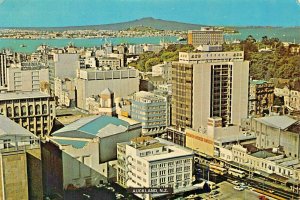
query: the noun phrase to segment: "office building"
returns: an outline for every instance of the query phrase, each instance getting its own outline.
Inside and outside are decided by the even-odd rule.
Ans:
[[[132,139],[130,142],[118,143],[117,148],[118,165],[117,178],[119,184],[127,188],[131,187],[136,188],[147,188],[170,187],[174,189],[173,194],[179,193],[184,190],[187,191],[192,187],[193,159],[193,153],[185,148],[177,146],[162,139],[147,136]],[[137,194],[137,196],[147,200],[160,194]]]
[[[155,135],[164,133],[166,131],[166,127],[170,124],[169,118],[170,114],[170,103],[168,102],[168,98],[163,96],[148,92],[142,91],[133,94],[131,113],[131,118],[142,123],[142,133],[145,135]]]
[[[79,58],[79,54],[75,53],[55,53],[53,56],[53,61],[49,61],[48,63],[49,67],[49,79],[51,91],[52,94],[54,94],[55,86],[55,78],[61,78],[59,79],[70,78],[68,79],[76,78],[77,74],[77,69],[78,71],[80,67]]]
[[[270,108],[273,106],[274,100],[274,84],[266,81],[260,80],[252,80],[250,81],[249,102],[249,114],[253,116],[263,116],[270,113],[269,112]]]
[[[172,125],[177,128],[182,128],[189,127],[195,130],[207,128],[208,118],[213,117],[222,117],[222,126],[240,125],[243,118],[247,118],[248,112],[248,90],[249,62],[244,60],[244,53],[240,51],[235,52],[179,52],[179,62],[174,62],[172,66]]]
[[[139,77],[138,70],[132,68],[128,68],[114,69],[107,67],[96,69],[80,69],[79,77],[75,79],[77,91],[77,107],[82,109],[86,109],[86,98],[90,97],[94,95],[99,95],[104,89],[108,88],[113,91],[116,97],[126,97],[131,94],[135,92],[139,91]]]
[[[15,122],[31,132],[38,136],[44,137],[46,135],[50,134],[53,126],[53,122],[56,116],[55,111],[55,103],[54,98],[47,94],[40,92],[21,92],[19,93],[0,93],[0,114],[1,114],[11,119]]]
[[[44,63],[38,62],[24,62],[14,65],[12,64],[7,70],[7,81],[8,91],[23,92],[36,91],[40,91],[41,89],[41,85],[44,84],[48,84],[49,86],[49,72],[48,65],[47,67]]]
[[[42,178],[42,171],[41,152],[39,140],[35,135],[22,127],[3,115],[0,115],[0,163],[1,161],[0,170],[0,189],[0,199],[15,200],[43,199]]]
[[[7,61],[6,54],[4,53],[0,53],[0,89],[3,88],[5,88],[7,85]]]
[[[207,27],[203,27],[199,30],[189,30],[188,33],[188,44],[190,44],[194,46],[194,47],[198,47],[201,45],[210,45],[223,44],[224,42],[224,35],[222,30],[217,30],[213,28]]]

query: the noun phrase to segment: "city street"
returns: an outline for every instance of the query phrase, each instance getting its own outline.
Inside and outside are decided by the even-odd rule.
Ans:
[[[233,188],[234,186],[234,185],[228,182],[223,182],[218,184],[218,189],[215,189],[220,192],[218,194],[214,196],[211,196],[207,193],[200,196],[204,199],[209,199],[228,200],[252,200],[259,199],[260,194],[257,193],[248,189],[246,189],[242,191],[238,191]],[[268,197],[269,200],[271,200],[273,199]]]

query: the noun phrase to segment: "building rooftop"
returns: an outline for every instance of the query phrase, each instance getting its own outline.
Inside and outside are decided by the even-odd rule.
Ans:
[[[93,117],[88,117],[80,119],[53,133],[52,136],[58,137],[79,138],[84,138],[91,139],[97,137],[105,137],[126,131],[130,125],[129,123],[123,120],[118,119],[118,118],[107,116],[91,116]]]
[[[26,129],[21,126],[10,119],[2,115],[0,115],[0,137],[7,136],[7,135],[11,135],[24,137],[36,137],[35,135]]]
[[[256,118],[255,120],[268,126],[270,126],[274,128],[279,128],[283,130],[286,129],[298,121],[286,116],[267,116],[269,117]]]
[[[59,144],[63,146],[66,145],[70,145],[74,148],[75,148],[79,149],[84,147],[88,142],[86,141],[71,140],[57,139],[52,139],[53,142],[54,140],[54,142]]]
[[[11,92],[5,93],[0,93],[0,101],[3,100],[9,100],[22,99],[26,99],[41,98],[50,97],[50,95],[42,92],[37,91],[34,91],[30,92],[19,92],[9,93]]]
[[[188,156],[192,156],[193,152],[190,150],[183,147],[179,147],[179,146],[169,142],[160,138],[154,138],[147,136],[143,136],[145,137],[140,137],[132,139],[130,145],[128,142],[127,144],[139,150],[143,150],[159,148],[163,148],[163,151],[157,154],[153,154],[144,156],[142,158],[150,162],[151,161],[155,161],[159,160],[170,159],[175,157]]]
[[[277,155],[273,153],[265,150],[260,150],[262,151],[258,151],[252,154],[251,155],[258,158],[266,158],[275,156]]]
[[[258,85],[263,84],[268,82],[264,80],[251,80],[250,83],[251,84],[252,84]]]

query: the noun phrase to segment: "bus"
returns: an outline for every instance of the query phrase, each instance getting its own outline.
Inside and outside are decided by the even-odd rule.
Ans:
[[[228,174],[236,177],[243,178],[246,176],[245,172],[234,168],[229,168],[228,170]]]
[[[209,166],[209,170],[215,173],[215,174],[224,175],[227,173],[227,169],[220,166],[219,165],[210,163]]]

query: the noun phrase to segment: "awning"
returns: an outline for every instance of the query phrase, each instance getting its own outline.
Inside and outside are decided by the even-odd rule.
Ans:
[[[287,183],[289,179],[287,178],[274,173],[273,173],[271,174],[270,174],[268,178],[272,179],[273,180],[278,181],[282,183],[286,183],[285,184]]]

